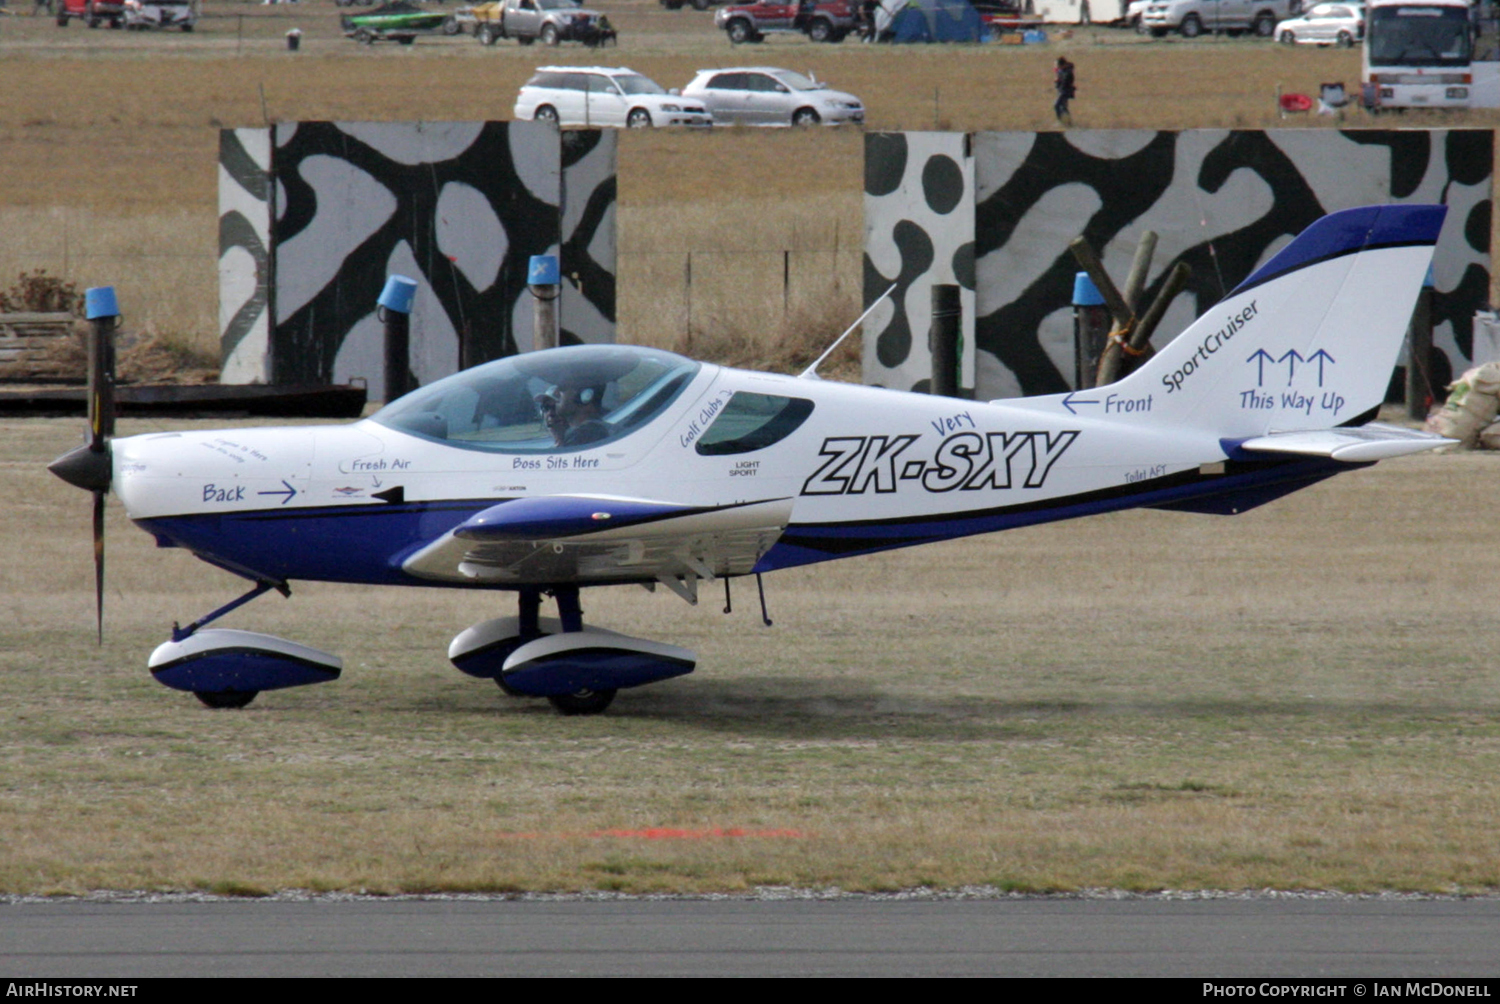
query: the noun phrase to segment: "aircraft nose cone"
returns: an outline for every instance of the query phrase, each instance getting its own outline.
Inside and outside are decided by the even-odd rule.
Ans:
[[[86,443],[61,456],[48,465],[48,470],[66,482],[79,488],[96,492],[108,491],[112,479],[112,459],[110,450],[107,444],[100,450],[91,449]]]

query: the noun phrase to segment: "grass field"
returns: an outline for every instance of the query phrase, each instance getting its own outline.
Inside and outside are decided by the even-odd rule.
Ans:
[[[807,71],[864,97],[871,129],[1052,129],[1050,61],[1062,50],[1079,66],[1078,127],[1331,127],[1332,119],[1280,119],[1275,110],[1276,88],[1315,93],[1322,80],[1358,81],[1359,52],[1229,39],[1147,41],[1129,32],[1090,27],[1046,46],[902,47],[815,45],[792,35],[737,49],[712,29],[708,13],[664,10],[652,0],[607,0],[599,5],[621,29],[618,50],[479,45],[470,38],[421,38],[415,46],[359,46],[338,34],[336,8],[326,0],[270,7],[238,0],[212,0],[200,29],[191,36],[60,29],[44,16],[0,19],[0,223],[9,237],[0,247],[0,279],[37,267],[86,285],[116,284],[127,323],[213,355],[217,352],[217,128],[280,120],[507,119],[518,87],[540,63],[610,62],[632,66],[669,86],[683,86],[698,68],[749,62],[779,63]],[[729,129],[706,135],[626,133],[620,149],[619,330],[626,340],[672,346],[697,333],[780,338],[803,326],[836,332],[857,313],[862,235],[862,136],[853,130],[795,133]],[[1403,115],[1400,125],[1494,125],[1495,112],[1444,117]],[[782,250],[798,255],[798,285],[784,311],[780,269]],[[695,254],[692,323],[682,289],[683,255]],[[305,32],[301,52],[286,52],[283,34],[294,26]],[[1353,111],[1343,125],[1390,124]]]
[[[107,639],[94,646],[87,499],[41,469],[78,440],[79,421],[0,421],[0,496],[8,500],[0,632],[0,892],[147,888],[252,893],[276,889],[733,891],[764,885],[874,889],[985,884],[1006,889],[1292,888],[1466,892],[1500,890],[1493,821],[1500,812],[1500,644],[1481,507],[1500,461],[1476,454],[1383,463],[1235,519],[1137,512],[775,574],[767,580],[773,628],[761,626],[752,590],[737,588],[731,617],[712,594],[697,608],[634,589],[585,593],[591,622],[699,650],[697,674],[622,695],[606,717],[568,720],[459,674],[443,657],[449,637],[510,605],[483,593],[296,585],[293,599],[263,598],[225,623],[279,634],[343,654],[346,677],[331,685],[264,695],[244,712],[211,712],[149,680],[144,662],[174,620],[189,620],[238,592],[238,582],[176,551],[158,551],[111,506]],[[442,40],[364,50],[336,36],[334,7],[210,3],[211,16],[190,39],[56,28],[44,18],[0,18],[1,276],[33,267],[120,288],[129,324],[211,351],[215,341],[216,127],[282,119],[501,119],[537,62],[592,62],[599,54]],[[872,128],[1050,128],[1049,62],[1061,47],[1080,65],[1079,126],[1328,126],[1274,117],[1272,94],[1358,76],[1357,54],[1224,40],[1153,43],[1099,29],[1041,48],[878,49],[781,39],[735,51],[697,13],[623,0],[602,5],[623,31],[617,61],[679,86],[698,67],[756,61],[804,68],[866,97]],[[784,321],[781,291],[727,288],[698,310],[701,350],[722,354],[807,324],[853,319],[861,221],[859,132],[624,134],[621,147],[621,330],[630,339],[678,345],[683,317],[670,298],[672,254],[806,253],[823,279],[798,290]],[[308,33],[295,55],[280,40],[293,25]],[[131,421],[122,434],[177,425]]]
[[[195,889],[249,893],[278,889],[735,891],[769,884],[866,890],[984,884],[1011,890],[1265,888],[1471,892],[1500,889],[1493,821],[1500,812],[1500,639],[1480,508],[1500,461],[1478,453],[1387,462],[1236,518],[1136,512],[773,574],[766,580],[774,628],[760,625],[753,589],[739,583],[730,617],[712,588],[697,608],[634,588],[586,592],[589,622],[698,649],[700,670],[684,679],[623,694],[602,718],[567,719],[458,673],[443,657],[450,636],[511,606],[503,597],[462,592],[295,585],[292,599],[264,598],[224,623],[275,633],[342,654],[346,674],[333,684],[263,695],[245,712],[212,712],[150,680],[144,661],[174,619],[186,621],[239,591],[237,581],[176,551],[158,551],[111,508],[106,644],[94,646],[86,497],[40,469],[78,437],[76,421],[0,422],[0,483],[13,511],[4,528],[4,626],[0,628],[0,891],[58,893],[103,888]],[[170,422],[126,422],[122,433],[178,427]]]

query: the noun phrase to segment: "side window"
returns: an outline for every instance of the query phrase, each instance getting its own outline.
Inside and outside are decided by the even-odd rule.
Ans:
[[[589,86],[589,76],[581,73],[570,73],[562,74],[562,82],[558,85],[562,89],[578,91],[585,91]]]
[[[814,409],[810,400],[740,392],[735,392],[729,403],[699,439],[695,448],[700,455],[713,456],[747,453],[771,446],[788,436],[801,426]]]
[[[719,74],[711,78],[707,86],[708,89],[723,90],[733,90],[740,89],[740,85],[738,79],[741,75],[732,73]]]

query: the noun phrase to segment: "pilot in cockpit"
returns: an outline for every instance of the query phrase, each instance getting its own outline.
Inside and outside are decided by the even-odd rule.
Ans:
[[[535,399],[543,421],[558,446],[565,447],[586,445],[607,438],[611,429],[603,420],[602,402],[605,390],[605,386],[567,387],[553,386]]]

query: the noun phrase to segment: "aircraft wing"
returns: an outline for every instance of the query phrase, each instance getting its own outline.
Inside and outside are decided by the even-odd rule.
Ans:
[[[577,494],[519,498],[502,502],[482,511],[408,557],[401,566],[410,574],[428,580],[486,585],[556,583],[660,582],[692,600],[698,579],[747,574],[779,537],[791,517],[793,498],[738,502],[729,505],[701,506],[618,496]]]
[[[1378,423],[1357,427],[1340,427],[1322,430],[1274,432],[1244,440],[1234,445],[1248,452],[1291,454],[1329,458],[1346,463],[1367,463],[1455,444],[1459,441],[1431,434]]]

